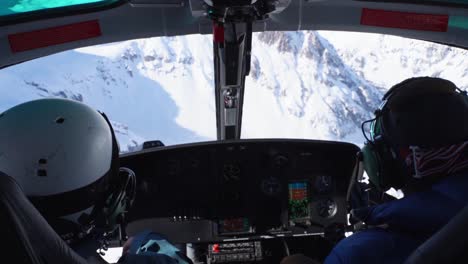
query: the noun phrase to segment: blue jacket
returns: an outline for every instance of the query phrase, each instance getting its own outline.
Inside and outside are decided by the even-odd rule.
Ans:
[[[468,172],[458,174],[448,177],[433,185],[430,190],[409,195],[404,198],[369,208],[365,224],[372,225],[386,225],[388,228],[373,228],[358,232],[344,239],[337,244],[325,261],[326,264],[339,263],[401,263],[423,242],[443,226],[468,203]]]

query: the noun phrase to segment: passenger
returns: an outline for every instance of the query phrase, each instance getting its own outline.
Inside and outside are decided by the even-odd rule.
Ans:
[[[355,233],[339,242],[326,259],[324,263],[403,263],[414,250],[437,231],[466,206],[468,199],[468,101],[466,93],[458,89],[452,82],[440,78],[420,77],[406,80],[392,87],[383,98],[383,106],[376,113],[375,119],[371,120],[371,135],[362,151],[364,164],[370,182],[382,191],[386,191],[391,187],[402,190],[405,198],[355,210],[354,217],[363,221],[370,228]]]
[[[9,215],[18,226],[23,226],[20,233],[31,243],[34,254],[38,254],[38,258],[48,263],[82,263],[99,261],[96,251],[103,246],[104,234],[113,232],[121,222],[125,212],[131,205],[135,195],[136,179],[131,170],[119,167],[119,148],[111,125],[106,116],[81,103],[69,100],[57,99],[41,99],[18,105],[0,114],[0,154],[1,190],[7,190],[0,195],[0,209],[10,210]],[[141,251],[140,247],[147,244],[132,243],[132,249],[135,257],[129,257],[132,261],[137,260]],[[155,260],[159,257],[162,261],[151,263],[176,263],[167,261],[162,248]],[[139,238],[155,238],[152,233],[145,233],[135,236]],[[21,199],[25,194],[35,207],[25,199]],[[149,263],[143,260],[136,263]],[[52,229],[47,226],[45,219]],[[69,250],[68,245],[75,251]]]

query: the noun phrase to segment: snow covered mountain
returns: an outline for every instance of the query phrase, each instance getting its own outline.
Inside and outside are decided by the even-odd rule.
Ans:
[[[349,141],[360,145],[364,142],[360,129],[361,122],[371,117],[386,89],[407,77],[428,75],[446,77],[462,87],[468,86],[468,62],[464,61],[467,51],[441,45],[389,36],[338,32],[266,32],[254,34],[252,70],[246,84],[245,106],[242,134],[244,138],[285,137]],[[0,70],[0,82],[1,86],[0,111],[26,101],[43,97],[63,97],[83,102],[106,113],[111,119],[123,151],[133,150],[145,140],[160,139],[167,145],[216,139],[216,131],[211,36],[193,35],[189,36],[142,39],[84,48],[61,53]]]
[[[467,50],[452,47],[423,41],[407,39],[393,36],[365,33],[337,32],[321,32],[320,34],[331,42],[344,62],[352,68],[357,74],[375,85],[383,87],[389,87],[399,81],[410,77],[419,76],[430,76],[446,78],[452,81],[460,87],[465,89],[468,85]]]

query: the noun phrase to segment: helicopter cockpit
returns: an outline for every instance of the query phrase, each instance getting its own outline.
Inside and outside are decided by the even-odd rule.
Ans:
[[[110,1],[78,1],[75,8],[71,6],[42,7],[32,10],[0,13],[0,63],[1,68],[70,49],[142,37],[213,34],[214,93],[216,113],[216,141],[167,146],[158,141],[144,143],[143,150],[119,155],[121,165],[134,171],[137,176],[136,198],[132,208],[125,214],[119,233],[110,239],[111,245],[120,246],[127,238],[147,229],[163,234],[197,263],[278,263],[286,256],[300,252],[321,263],[337,242],[361,227],[350,223],[351,200],[355,185],[363,179],[362,157],[358,155],[360,148],[355,144],[343,142],[299,139],[241,139],[246,76],[251,73],[252,57],[252,36],[253,32],[321,29],[372,32],[378,32],[468,48],[468,10],[464,1],[370,1],[252,0],[114,0]]]
[[[355,145],[336,142],[297,140],[248,140],[221,142],[200,143],[142,151],[136,155],[123,156],[121,161],[139,175],[138,194],[133,209],[127,216],[129,223],[126,231],[130,236],[146,229],[160,230],[175,243],[205,244],[209,263],[227,263],[233,261],[256,261],[268,263],[279,262],[286,254],[278,241],[301,239],[309,239],[308,245],[318,253],[324,249],[316,250],[330,244],[341,238],[347,230],[347,197],[350,180],[357,173],[356,154],[359,150]],[[280,249],[272,247],[280,245]]]

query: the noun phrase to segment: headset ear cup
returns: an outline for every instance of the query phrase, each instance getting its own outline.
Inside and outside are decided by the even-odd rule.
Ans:
[[[130,169],[126,168],[120,168],[120,173],[123,173],[127,175],[128,183],[125,187],[126,201],[126,210],[130,209],[133,204],[134,201],[136,196],[136,176],[134,172]]]
[[[381,190],[385,191],[392,187],[399,189],[403,187],[407,179],[405,170],[397,160],[398,158],[394,156],[390,148],[381,140],[377,140],[373,142],[366,143],[362,150],[364,167],[369,177],[369,180]]]
[[[106,201],[103,209],[103,213],[100,218],[101,219],[100,223],[103,228],[105,226],[113,228],[118,224],[120,224],[121,216],[127,211],[132,204],[134,200],[136,191],[136,179],[135,175],[133,171],[127,168],[119,168],[119,179],[117,183],[113,186],[114,190],[108,197]]]
[[[381,164],[379,155],[373,143],[368,142],[365,145],[362,149],[362,154],[363,158],[364,168],[369,178],[370,182],[377,186],[379,188],[381,188],[381,180],[382,182],[381,176],[381,172],[380,174],[382,164]]]

